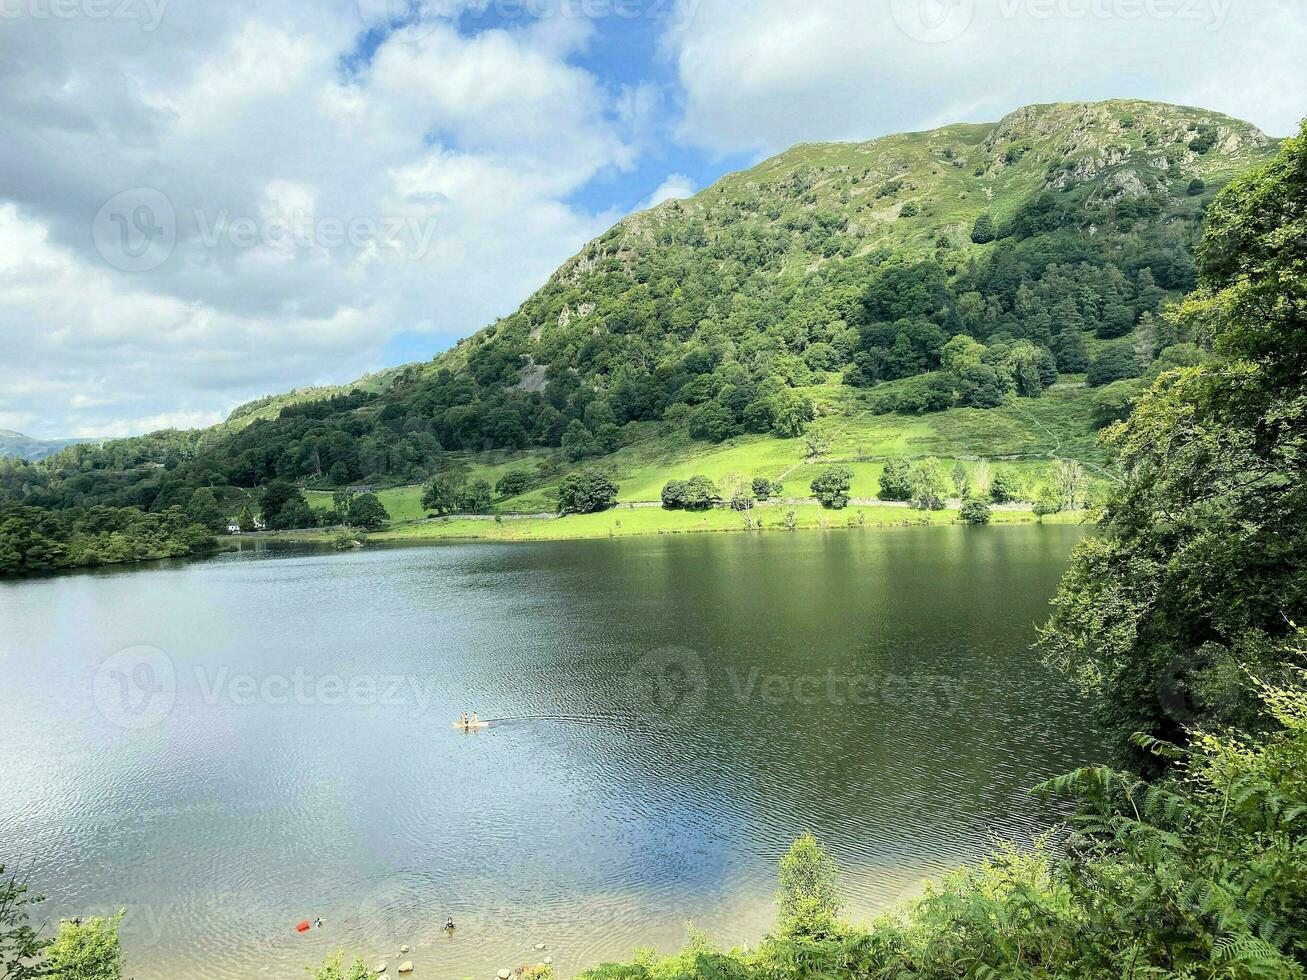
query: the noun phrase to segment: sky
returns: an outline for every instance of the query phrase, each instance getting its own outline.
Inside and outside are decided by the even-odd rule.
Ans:
[[[1307,8],[1300,0],[202,0],[0,0],[0,426],[40,437],[118,436],[215,423],[247,399],[310,385],[342,383],[387,366],[431,357],[520,305],[564,260],[627,213],[683,196],[801,141],[858,140],[963,121],[990,121],[1029,103],[1133,96],[1201,106],[1249,120],[1273,136],[1290,135],[1307,109]]]

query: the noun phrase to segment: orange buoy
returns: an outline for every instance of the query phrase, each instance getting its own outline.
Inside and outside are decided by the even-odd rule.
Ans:
[[[311,925],[308,920],[304,920],[296,925],[295,930],[298,933],[306,933],[311,929]]]

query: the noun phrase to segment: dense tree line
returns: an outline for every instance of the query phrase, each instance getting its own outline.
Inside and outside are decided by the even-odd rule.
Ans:
[[[5,504],[0,505],[0,574],[18,574],[70,567],[85,567],[133,561],[205,554],[216,550],[217,543],[210,528],[196,521],[184,510],[176,506],[160,513],[147,513],[135,508],[92,507],[55,511],[29,506]]]

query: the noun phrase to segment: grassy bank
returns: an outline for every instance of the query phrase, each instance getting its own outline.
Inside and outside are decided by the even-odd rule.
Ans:
[[[369,541],[396,542],[458,540],[533,541],[630,537],[646,535],[746,531],[744,515],[723,509],[694,513],[651,508],[618,508],[600,513],[562,517],[455,518],[394,524],[369,536]],[[752,515],[759,531],[787,531],[786,515],[793,511],[795,530],[804,529],[946,525],[958,522],[958,510],[950,509],[934,512],[923,512],[901,507],[880,506],[850,507],[841,511],[826,510],[814,504],[787,505],[770,504],[755,508]],[[992,523],[1004,525],[1036,523],[1041,519],[1028,510],[994,510]],[[330,530],[280,532],[276,537],[283,540],[328,541],[335,533]],[[1043,517],[1043,523],[1076,524],[1087,519],[1085,511]]]

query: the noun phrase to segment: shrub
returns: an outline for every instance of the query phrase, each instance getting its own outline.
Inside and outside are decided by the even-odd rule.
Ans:
[[[611,508],[615,503],[619,488],[604,473],[594,470],[586,470],[570,474],[561,481],[558,491],[558,503],[557,507],[559,515],[594,513]]]
[[[841,906],[837,866],[811,834],[807,834],[795,841],[780,863],[777,900],[779,925],[784,935],[821,935],[834,929]]]
[[[836,510],[845,508],[849,501],[849,494],[853,473],[846,466],[835,466],[828,469],[810,482],[811,490],[823,507]]]
[[[879,483],[879,496],[881,500],[900,501],[906,501],[910,499],[912,494],[911,465],[906,459],[895,457],[886,461]]]
[[[969,500],[962,506],[959,516],[963,523],[974,525],[986,525],[991,522],[992,514],[990,506],[983,500]]]
[[[513,470],[501,477],[495,486],[495,492],[502,499],[518,496],[531,488],[534,482],[530,473],[525,470]]]

